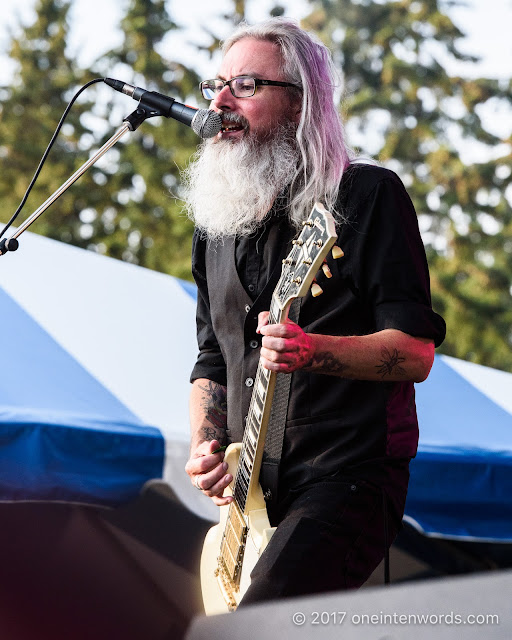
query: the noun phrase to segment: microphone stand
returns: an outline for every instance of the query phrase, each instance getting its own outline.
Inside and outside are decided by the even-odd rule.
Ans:
[[[64,193],[73,183],[105,154],[110,148],[114,146],[127,131],[134,131],[148,118],[157,115],[162,115],[153,109],[148,109],[144,105],[140,105],[137,109],[129,115],[123,120],[123,124],[105,144],[86,162],[29,217],[16,231],[10,238],[5,238],[0,241],[0,256],[5,254],[10,251],[14,251],[18,249],[19,245],[17,238],[36,220],[41,216],[44,211]]]

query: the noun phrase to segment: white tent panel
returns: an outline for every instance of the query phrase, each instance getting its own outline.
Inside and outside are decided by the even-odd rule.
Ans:
[[[62,346],[107,388],[144,421],[160,428],[166,437],[184,442],[188,441],[188,409],[189,377],[197,352],[195,332],[195,303],[175,278],[26,232],[20,238],[20,247],[17,252],[2,256],[0,264],[0,285]]]
[[[476,388],[483,393],[494,402],[512,415],[512,373],[503,371],[443,355],[441,356],[446,363]]]

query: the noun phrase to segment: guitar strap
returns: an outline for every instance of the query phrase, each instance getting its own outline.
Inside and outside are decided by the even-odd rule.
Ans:
[[[281,459],[287,413],[292,374],[277,373],[276,381],[265,444],[260,475],[260,483],[263,488],[265,500],[271,502],[277,499],[278,491],[278,476],[280,460]],[[289,310],[288,317],[293,323],[298,323],[302,298],[295,298],[292,303]]]

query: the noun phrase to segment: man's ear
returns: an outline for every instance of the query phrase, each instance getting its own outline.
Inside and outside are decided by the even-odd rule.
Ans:
[[[297,98],[296,95],[291,103],[291,110],[290,108],[292,122],[298,125],[299,124],[302,112],[302,97]]]

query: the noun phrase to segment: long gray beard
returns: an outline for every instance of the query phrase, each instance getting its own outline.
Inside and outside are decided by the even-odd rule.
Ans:
[[[280,126],[269,140],[260,141],[250,136],[234,142],[227,140],[207,140],[202,143],[195,157],[183,174],[184,196],[187,214],[204,235],[213,240],[218,240],[225,236],[246,236],[254,232],[271,208],[277,196],[294,179],[299,159],[292,127]]]

